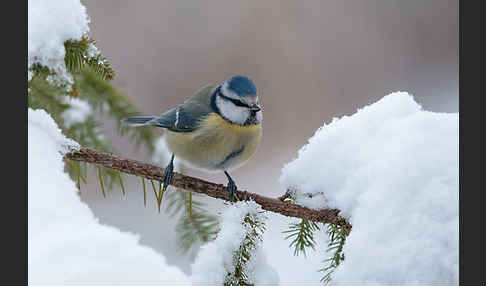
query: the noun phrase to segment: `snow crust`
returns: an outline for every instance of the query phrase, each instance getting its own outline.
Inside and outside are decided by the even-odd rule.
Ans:
[[[238,202],[226,207],[220,215],[220,232],[215,240],[202,246],[192,267],[192,285],[197,286],[223,285],[227,272],[234,272],[233,253],[238,250],[246,235],[252,229],[242,225],[244,217],[248,214],[256,214],[261,217],[261,207],[252,200],[247,202]],[[249,275],[250,280],[257,286],[270,286],[279,285],[279,280],[277,272],[268,264],[263,251],[258,245],[254,253],[245,272]]]
[[[90,21],[84,5],[78,0],[28,0],[28,80],[31,80],[33,74],[30,70],[33,64],[37,63],[47,67],[56,73],[56,77],[49,77],[50,82],[56,84],[67,84],[69,87],[73,82],[72,77],[67,70],[64,61],[65,53],[64,42],[68,40],[81,40],[82,36],[87,34],[89,30],[88,25]]]
[[[77,143],[64,137],[52,118],[43,110],[35,110],[28,109],[28,279],[29,285],[186,285],[190,285],[188,277],[175,267],[167,265],[164,257],[150,248],[140,245],[138,236],[131,233],[121,231],[116,228],[100,224],[87,205],[80,200],[75,184],[64,171],[64,163],[62,159],[62,153],[70,149],[79,147]]]
[[[350,219],[353,229],[344,246],[345,260],[334,273],[333,285],[458,285],[459,192],[458,113],[436,113],[423,110],[407,92],[397,92],[386,96],[375,103],[358,110],[355,114],[334,119],[320,128],[298,154],[298,158],[283,167],[280,182],[283,189],[292,189],[297,203],[316,209],[328,207],[342,210],[341,214]]]

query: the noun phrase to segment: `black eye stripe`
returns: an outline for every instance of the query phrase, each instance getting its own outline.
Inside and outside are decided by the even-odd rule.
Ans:
[[[218,95],[223,98],[230,101],[235,105],[241,107],[245,107],[249,108],[251,107],[247,104],[242,102],[242,101],[231,98],[226,96],[221,93],[220,89],[218,89]]]

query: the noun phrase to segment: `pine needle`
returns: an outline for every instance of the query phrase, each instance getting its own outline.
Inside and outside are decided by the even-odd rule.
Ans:
[[[75,163],[74,165],[76,166],[77,176],[77,187],[80,191],[80,178],[81,176],[80,171],[79,164]]]
[[[155,196],[158,201],[158,195],[154,184],[152,180],[150,180],[153,190]]]
[[[85,178],[87,181],[87,173],[88,175],[87,170],[87,163],[85,160],[84,165],[84,170]],[[86,181],[85,182],[86,184]]]
[[[160,208],[164,192],[162,190],[162,183],[163,182],[159,181],[159,191],[157,199],[158,207],[158,211],[160,214]]]
[[[98,175],[99,179],[102,192],[104,198],[105,197],[106,197],[105,189],[104,186],[103,179],[101,171],[101,169],[98,165],[97,167],[98,171]]]
[[[159,200],[159,195],[157,193],[156,188],[154,184],[153,180],[149,180],[151,181],[151,186],[152,184],[153,189],[157,202],[158,210],[160,214],[160,204],[161,204]]]
[[[140,177],[142,178],[143,191],[144,197],[144,206],[146,206],[146,186],[144,177]]]
[[[122,177],[121,174],[122,173],[118,171],[117,173],[118,175],[121,188],[123,196],[125,196],[125,190]]]

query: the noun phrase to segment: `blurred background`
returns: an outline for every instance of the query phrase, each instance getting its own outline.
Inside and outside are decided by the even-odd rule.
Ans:
[[[256,154],[246,165],[231,173],[240,188],[270,196],[282,195],[278,180],[282,166],[297,156],[297,152],[319,127],[337,117],[348,115],[394,91],[408,91],[427,110],[438,112],[458,112],[458,0],[367,0],[245,1],[174,1],[82,0],[91,18],[90,36],[98,41],[97,45],[110,62],[117,73],[114,84],[130,97],[145,115],[157,115],[182,102],[206,83],[216,84],[235,74],[243,74],[252,78],[257,86],[264,109],[263,119],[264,133],[262,142]],[[82,199],[87,202],[100,221],[140,235],[141,243],[150,246],[165,255],[168,263],[179,266],[185,272],[190,273],[190,256],[179,255],[174,239],[174,222],[163,213],[157,214],[155,199],[149,199],[145,209],[139,178],[126,176],[127,196],[123,198],[117,190],[104,199],[101,195],[96,180],[81,192]],[[275,253],[269,257],[270,262],[292,257],[292,252],[280,232],[286,229],[289,219],[270,214],[264,247],[268,253]],[[151,160],[144,149],[137,150],[128,139],[119,137],[114,123],[107,120],[102,130],[113,140],[118,151],[126,157],[146,161]],[[278,269],[281,279],[291,280],[291,269],[306,258],[297,256]],[[224,175],[190,171],[189,174],[220,183],[227,183]],[[307,256],[307,260],[321,262],[325,256],[319,250]],[[205,199],[216,214],[223,203],[211,199]],[[310,269],[309,274],[313,276],[316,269]]]

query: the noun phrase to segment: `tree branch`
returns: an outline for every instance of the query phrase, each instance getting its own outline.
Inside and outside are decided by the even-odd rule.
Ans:
[[[342,217],[338,215],[340,211],[337,209],[326,209],[316,210],[282,201],[284,196],[277,198],[272,198],[245,191],[237,191],[238,198],[245,200],[251,199],[261,206],[265,210],[291,217],[295,217],[317,222],[328,223],[343,226],[349,235],[352,226]],[[94,149],[82,147],[79,151],[74,151],[65,155],[65,158],[75,161],[83,161],[137,176],[141,176],[152,180],[161,181],[164,169],[150,164],[134,160],[123,158],[110,154],[96,151]],[[214,198],[230,201],[230,197],[227,188],[223,185],[209,182],[196,178],[184,175],[174,172],[171,184],[175,187],[184,189],[193,192],[207,195]]]

